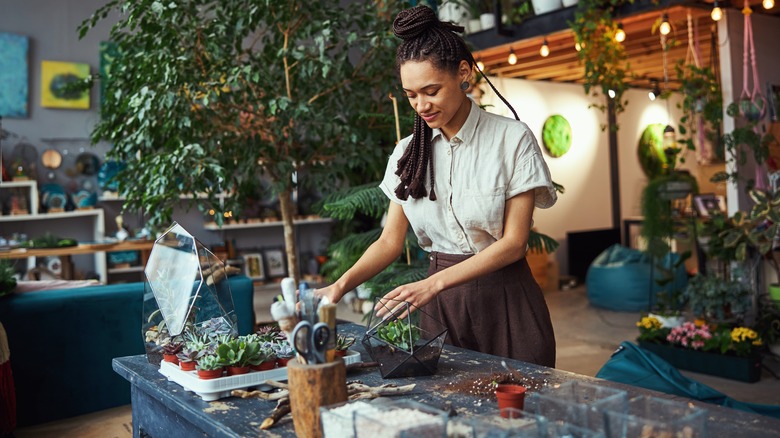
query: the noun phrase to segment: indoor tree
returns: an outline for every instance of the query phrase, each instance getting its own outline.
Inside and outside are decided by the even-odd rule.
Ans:
[[[108,158],[127,163],[118,177],[126,209],[144,209],[151,227],[169,224],[181,193],[201,193],[205,198],[191,201],[221,224],[225,217],[241,217],[248,200],[273,194],[279,199],[290,276],[298,277],[293,221],[295,210],[292,193],[307,186],[324,192],[358,169],[373,179],[378,178],[392,141],[392,127],[370,114],[389,114],[388,88],[395,85],[394,50],[397,43],[390,30],[394,13],[407,5],[395,0],[345,2],[306,2],[298,0],[233,0],[129,1],[113,0],[99,9],[78,28],[82,37],[101,20],[116,19],[109,35],[118,55],[111,64],[109,77],[100,78],[104,92],[101,118],[92,131],[92,141],[112,143]]]

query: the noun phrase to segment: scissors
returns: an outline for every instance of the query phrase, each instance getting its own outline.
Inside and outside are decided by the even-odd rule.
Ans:
[[[326,351],[328,347],[328,343],[331,333],[329,326],[325,323],[321,322],[314,324],[304,320],[297,324],[292,333],[293,346],[297,353],[309,364],[326,363]]]

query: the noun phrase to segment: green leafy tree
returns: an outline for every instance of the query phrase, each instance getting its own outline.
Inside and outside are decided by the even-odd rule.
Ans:
[[[109,35],[119,54],[111,66],[109,77],[100,78],[106,91],[101,116],[92,133],[93,142],[105,141],[113,144],[108,157],[128,164],[118,177],[126,209],[145,209],[150,227],[168,224],[182,193],[199,193],[206,198],[191,201],[221,224],[225,217],[240,218],[248,200],[273,194],[279,198],[290,275],[298,277],[293,221],[295,207],[291,195],[295,190],[313,186],[323,191],[358,173],[377,179],[393,139],[393,125],[373,114],[392,114],[387,89],[395,85],[394,50],[397,43],[390,30],[394,12],[406,6],[399,1],[312,2],[296,0],[233,0],[129,1],[113,0],[99,9],[78,28],[82,37],[101,20],[119,16]]]

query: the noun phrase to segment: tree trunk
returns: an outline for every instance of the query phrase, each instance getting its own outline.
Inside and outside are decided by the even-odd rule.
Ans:
[[[280,193],[279,192],[280,207],[282,218],[285,247],[287,258],[288,276],[294,278],[297,285],[300,280],[298,269],[296,240],[295,239],[295,231],[293,221],[294,211],[294,207],[291,200],[291,191],[287,189]]]

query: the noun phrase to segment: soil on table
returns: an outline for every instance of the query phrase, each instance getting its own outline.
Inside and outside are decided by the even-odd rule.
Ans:
[[[519,384],[525,386],[529,392],[537,391],[549,385],[545,378],[538,378],[524,375],[519,379],[509,373],[492,373],[480,376],[457,379],[443,386],[443,390],[483,398],[495,399],[495,393],[496,387],[500,384]]]

